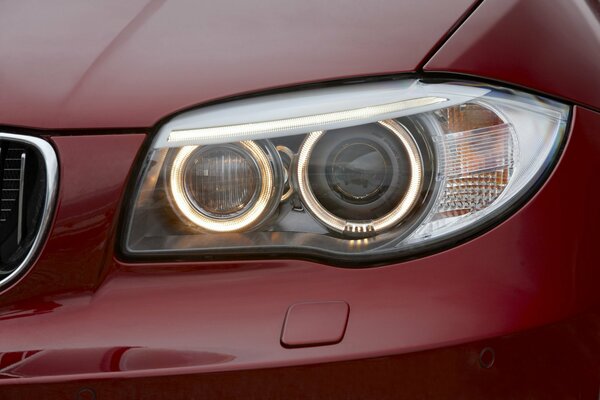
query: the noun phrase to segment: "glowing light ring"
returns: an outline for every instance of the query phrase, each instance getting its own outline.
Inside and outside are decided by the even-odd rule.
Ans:
[[[336,232],[353,236],[371,236],[389,229],[399,224],[417,202],[421,190],[423,179],[423,162],[416,143],[408,131],[400,124],[394,120],[386,120],[377,122],[396,136],[405,148],[408,155],[410,167],[410,178],[407,191],[396,207],[382,217],[368,221],[353,221],[340,218],[322,206],[315,196],[311,188],[308,173],[310,157],[315,146],[325,131],[316,131],[309,134],[304,141],[299,151],[296,175],[298,186],[298,192],[304,204],[319,221],[330,229]]]
[[[253,141],[241,141],[238,145],[248,152],[257,164],[260,176],[260,191],[254,203],[246,210],[232,218],[215,218],[204,214],[195,207],[186,194],[184,179],[184,166],[191,155],[199,146],[185,146],[180,149],[174,159],[169,178],[170,197],[180,213],[193,224],[207,231],[219,233],[244,231],[252,228],[260,222],[268,207],[275,190],[274,175],[273,167],[264,151]]]

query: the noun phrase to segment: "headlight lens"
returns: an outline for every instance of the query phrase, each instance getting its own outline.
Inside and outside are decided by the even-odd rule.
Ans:
[[[281,188],[279,165],[272,162],[275,148],[268,142],[262,147],[254,141],[243,141],[238,143],[208,146],[186,146],[177,151],[170,169],[168,187],[174,210],[190,224],[208,232],[231,232],[249,230],[261,224],[269,213],[277,203],[278,188]]]
[[[160,128],[141,172],[126,229],[124,252],[131,255],[187,255],[193,257],[251,253],[267,256],[291,256],[332,257],[352,263],[362,263],[403,256],[469,234],[515,206],[547,173],[564,139],[569,107],[553,101],[511,90],[465,82],[425,83],[416,79],[351,85],[259,97],[194,110],[177,116]]]
[[[422,160],[417,144],[407,129],[394,120],[387,120],[361,126],[341,129],[331,132],[323,131],[313,132],[307,135],[299,149],[296,174],[296,185],[301,201],[319,222],[334,232],[347,236],[367,237],[384,232],[398,225],[408,214],[416,203],[421,192],[424,177]]]

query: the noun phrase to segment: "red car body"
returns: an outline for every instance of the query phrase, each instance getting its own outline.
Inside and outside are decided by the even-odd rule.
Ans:
[[[597,398],[600,381],[600,269],[597,256],[600,187],[595,169],[600,152],[600,4],[592,0],[377,1],[229,2],[142,1],[56,4],[18,1],[0,4],[0,122],[3,131],[44,137],[55,147],[60,165],[58,202],[43,249],[27,274],[0,294],[0,398],[448,398]],[[296,259],[183,262],[174,261],[138,262],[119,255],[119,233],[128,192],[152,134],[165,118],[191,107],[270,90],[399,74],[424,77],[467,76],[550,96],[573,106],[567,144],[551,176],[527,204],[492,229],[444,251],[374,268],[353,269]],[[331,301],[348,303],[348,318],[343,339],[335,345],[288,348],[279,342],[287,310],[293,304]],[[308,319],[307,331],[321,329]]]

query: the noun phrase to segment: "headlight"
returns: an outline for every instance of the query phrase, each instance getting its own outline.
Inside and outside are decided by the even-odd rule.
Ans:
[[[519,205],[547,174],[563,143],[569,108],[554,101],[511,90],[465,82],[425,83],[417,79],[359,84],[250,98],[191,111],[178,115],[160,128],[142,167],[126,227],[124,252],[129,255],[206,256],[253,254],[266,257],[323,257],[355,264],[397,258],[446,243],[454,243],[488,226]]]
[[[186,146],[177,151],[170,169],[168,181],[169,197],[172,201],[173,208],[183,218],[198,228],[211,232],[232,232],[249,230],[263,223],[268,215],[278,203],[282,185],[280,177],[280,163],[276,163],[275,147],[267,141],[263,147],[253,141],[243,141],[239,143],[207,146]]]

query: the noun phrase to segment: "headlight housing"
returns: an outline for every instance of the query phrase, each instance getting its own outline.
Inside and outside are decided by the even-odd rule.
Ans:
[[[140,173],[126,226],[124,252],[128,255],[207,257],[253,255],[257,257],[298,257],[324,258],[349,264],[367,264],[394,259],[460,239],[484,228],[515,207],[538,185],[553,164],[564,141],[569,108],[557,102],[521,92],[468,82],[426,82],[418,80],[396,80],[299,91],[228,102],[183,113],[164,124],[156,135]]]

